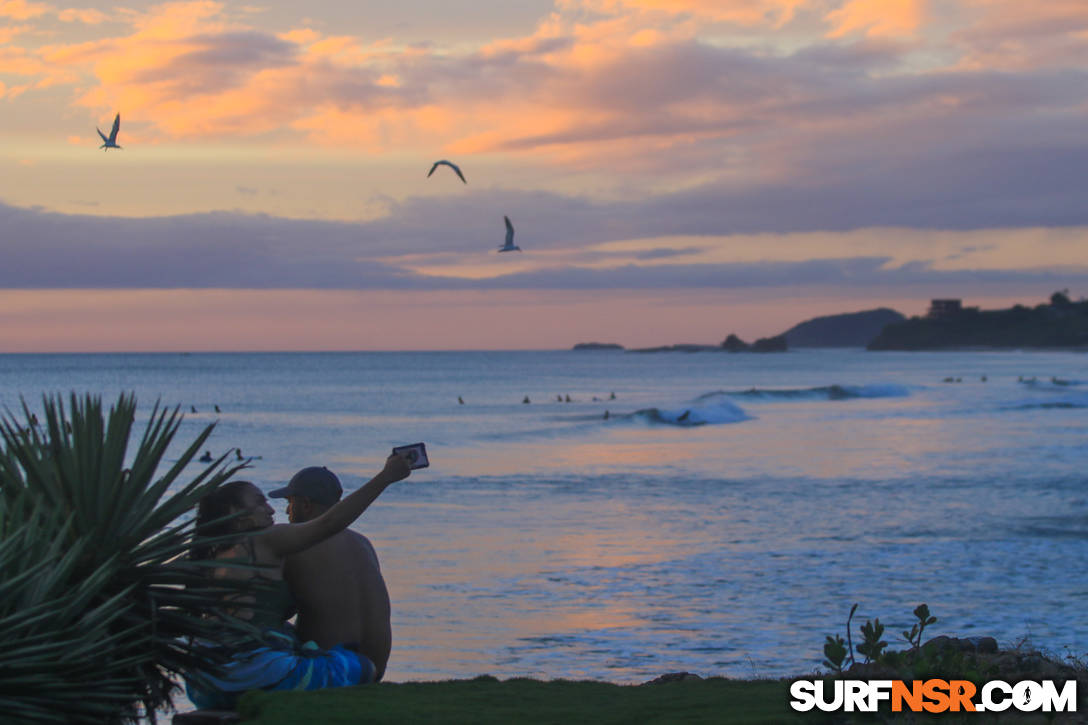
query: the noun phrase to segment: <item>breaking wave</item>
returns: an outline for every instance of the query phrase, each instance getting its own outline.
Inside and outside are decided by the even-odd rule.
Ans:
[[[650,423],[688,427],[705,425],[735,423],[752,419],[743,409],[727,400],[719,399],[708,402],[699,398],[694,404],[673,408],[651,408],[641,409],[624,417],[638,418]]]
[[[1053,397],[1049,397],[1044,400],[1028,401],[1005,407],[1008,410],[1036,410],[1059,409],[1079,409],[1088,408],[1088,394],[1084,393],[1079,393],[1075,394],[1067,394]]]
[[[855,385],[841,385],[835,384],[810,388],[780,389],[753,388],[737,391],[716,391],[699,396],[698,400],[706,400],[726,396],[752,400],[774,401],[779,400],[843,400],[861,398],[905,397],[910,395],[909,389],[903,385],[887,383],[883,384]]]

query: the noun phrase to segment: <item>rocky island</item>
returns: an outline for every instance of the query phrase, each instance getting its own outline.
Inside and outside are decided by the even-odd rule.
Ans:
[[[772,352],[785,352],[788,348],[785,337],[781,335],[768,338],[761,338],[750,344],[745,342],[734,334],[730,334],[720,345],[684,344],[634,349],[630,352],[646,353],[661,352],[755,352],[759,353]]]
[[[613,343],[587,342],[574,344],[572,350],[578,351],[599,350],[624,350],[623,346],[619,344]]]
[[[1041,304],[1031,308],[1019,304],[1009,309],[981,310],[976,307],[963,307],[960,299],[933,299],[926,317],[915,317],[885,326],[878,336],[866,347],[870,350],[924,350],[982,348],[1073,348],[1088,347],[1088,300],[1071,301],[1066,291],[1058,291],[1051,296],[1049,304]]]

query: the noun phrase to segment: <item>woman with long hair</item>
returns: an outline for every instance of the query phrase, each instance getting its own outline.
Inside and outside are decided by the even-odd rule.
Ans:
[[[286,621],[294,612],[294,604],[281,571],[286,558],[346,529],[390,485],[410,475],[409,462],[395,453],[388,458],[382,471],[359,489],[344,497],[319,517],[299,524],[274,524],[273,511],[262,492],[250,481],[232,481],[206,495],[197,510],[197,534],[203,542],[192,551],[192,559],[222,563],[210,569],[211,580],[238,579],[254,582],[253,593],[224,600],[224,614],[250,623],[263,636],[251,647],[233,653],[227,663],[187,678],[188,696],[198,708],[231,708],[240,693],[250,689],[314,689],[357,684],[374,680],[376,667],[347,643],[323,651],[311,643],[299,643]]]

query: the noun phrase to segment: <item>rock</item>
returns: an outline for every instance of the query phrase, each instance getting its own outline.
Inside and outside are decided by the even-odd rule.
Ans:
[[[730,334],[722,343],[720,348],[727,352],[757,352],[761,353],[770,352],[783,352],[787,350],[787,344],[786,339],[783,335],[767,338],[760,338],[754,343],[750,345],[734,334]]]
[[[926,653],[940,653],[947,650],[963,652],[988,652],[992,653],[997,651],[997,642],[991,637],[955,638],[941,635],[928,641],[921,646]],[[979,649],[981,643],[989,649],[983,650]]]
[[[750,346],[734,334],[730,333],[720,346],[728,352],[736,352],[747,351]]]
[[[587,342],[574,344],[572,350],[582,351],[591,350],[624,350],[623,346],[619,344],[613,343]]]
[[[702,352],[781,352],[787,349],[785,338],[781,336],[760,339],[752,345],[746,343],[734,334],[730,334],[720,345],[684,344],[678,344],[648,348],[637,348],[630,351],[639,353],[656,352],[685,352],[689,353]]]
[[[662,675],[652,680],[642,683],[644,685],[661,684],[671,682],[695,680],[702,680],[703,678],[699,675],[687,672],[674,672]]]
[[[677,344],[675,345],[654,347],[652,348],[640,348],[632,350],[632,352],[641,353],[670,352],[684,352],[688,353],[703,352],[720,351],[719,347],[710,345],[692,344]]]
[[[996,639],[992,637],[985,636],[983,637],[971,637],[967,638],[974,646],[977,653],[992,654],[998,652],[998,645]]]
[[[785,352],[788,348],[786,339],[784,335],[780,335],[774,337],[758,339],[751,347],[752,352],[766,353],[771,352]]]

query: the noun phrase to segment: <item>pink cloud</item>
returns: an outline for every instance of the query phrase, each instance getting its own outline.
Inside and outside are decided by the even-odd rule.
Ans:
[[[1088,55],[1088,5],[1078,0],[1057,0],[1041,3],[1027,3],[1014,0],[963,0],[963,11],[969,17],[951,37],[964,51],[959,67],[971,69],[994,69],[1012,71],[1072,66],[1083,67],[1083,59]]]
[[[600,12],[616,12],[622,9],[664,13],[671,16],[688,15],[715,22],[731,23],[743,26],[761,26],[780,27],[792,20],[798,9],[812,0],[568,0],[557,5],[570,9],[587,8]]]

